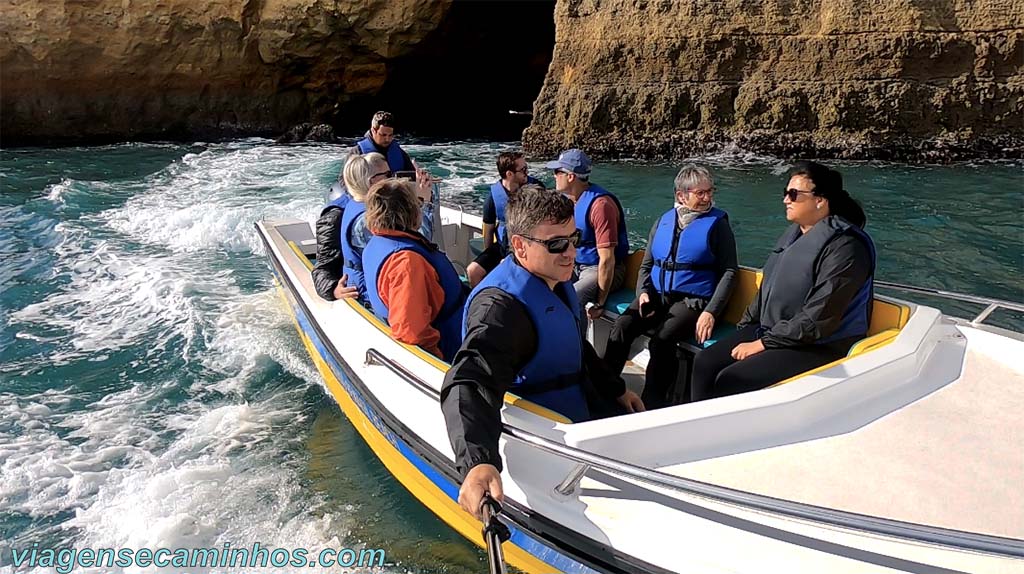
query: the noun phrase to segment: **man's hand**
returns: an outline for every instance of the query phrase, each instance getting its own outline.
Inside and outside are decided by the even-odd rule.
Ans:
[[[596,320],[602,316],[604,312],[604,306],[590,305],[586,307],[586,313],[588,317],[592,320]]]
[[[651,304],[651,300],[650,296],[646,291],[640,294],[638,301],[638,311],[641,317],[646,318],[651,316],[654,312],[653,306]]]
[[[428,170],[424,169],[417,169],[416,174],[416,195],[421,201],[421,203],[430,203],[432,198],[433,184],[432,178]]]
[[[353,298],[358,297],[358,288],[355,286],[347,287],[347,274],[343,274],[332,293],[337,300]]]
[[[704,342],[709,339],[714,329],[715,319],[713,315],[707,311],[703,311],[700,315],[696,324],[696,339],[699,344],[703,345]]]
[[[731,355],[735,360],[740,361],[764,351],[765,349],[763,342],[759,339],[752,342],[741,343],[734,347],[731,353]]]
[[[502,484],[499,472],[495,466],[490,464],[478,464],[469,471],[460,489],[458,501],[461,507],[479,520],[482,520],[481,503],[485,493],[489,493],[491,497],[499,503],[503,501],[503,495]]]
[[[628,413],[643,412],[646,410],[642,400],[635,392],[627,389],[621,396],[617,398],[617,402],[625,408]]]

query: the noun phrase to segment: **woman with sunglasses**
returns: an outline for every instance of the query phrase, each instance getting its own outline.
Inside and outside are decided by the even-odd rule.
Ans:
[[[364,209],[363,202],[370,185],[387,177],[389,168],[383,155],[375,153],[365,155],[349,154],[342,169],[341,179],[345,190],[343,195],[324,208],[316,224],[317,251],[315,264],[311,273],[316,292],[327,301],[362,296],[365,292],[365,286],[361,290],[362,280],[362,268],[349,238],[351,234],[349,229],[354,221],[361,221]]]
[[[676,354],[677,341],[692,335],[701,345],[710,338],[716,320],[726,308],[733,289],[737,263],[736,245],[726,212],[714,206],[714,183],[711,173],[706,168],[692,164],[682,167],[674,181],[675,204],[656,221],[651,230],[646,253],[640,267],[636,288],[638,295],[624,313],[619,316],[608,338],[604,359],[612,373],[621,374],[633,341],[642,333],[653,330],[648,346],[650,355],[642,398],[649,410],[670,405],[666,395],[677,379],[679,364]]]
[[[789,182],[783,193],[786,217],[792,224],[783,234],[765,264],[761,286],[745,312],[736,333],[699,353],[695,360],[691,391],[693,401],[757,390],[846,356],[851,346],[867,334],[873,297],[875,251],[872,239],[862,230],[867,219],[861,207],[843,188],[842,176],[836,171],[815,162],[799,162],[789,172]]]

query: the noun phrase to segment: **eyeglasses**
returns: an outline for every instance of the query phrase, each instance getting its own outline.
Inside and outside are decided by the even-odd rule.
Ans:
[[[512,170],[517,173],[521,173],[525,174],[528,173],[528,166],[524,166],[520,169]]]
[[[716,191],[716,188],[712,187],[706,190],[692,189],[685,190],[685,193],[691,194],[695,195],[699,197],[709,197],[713,196]]]
[[[394,176],[394,172],[392,171],[387,171],[383,172],[379,172],[372,175],[370,179],[375,178],[382,176],[387,177],[385,178],[390,178]]]
[[[796,202],[799,195],[802,194],[813,194],[813,191],[806,191],[800,190],[793,188],[783,189],[782,194],[784,199],[788,197],[791,202]]]
[[[568,250],[570,245],[574,247],[578,246],[581,238],[581,230],[577,230],[567,237],[557,237],[544,240],[535,238],[525,235],[521,235],[524,239],[544,245],[549,253],[554,254],[561,254]]]

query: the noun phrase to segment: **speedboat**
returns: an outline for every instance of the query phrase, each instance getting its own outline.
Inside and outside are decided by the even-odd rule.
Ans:
[[[511,394],[506,394],[501,442],[505,499],[501,516],[512,534],[503,547],[507,563],[527,573],[808,572],[1024,572],[1024,385],[1024,334],[990,324],[993,313],[1024,311],[1022,304],[879,282],[878,289],[911,298],[945,297],[982,307],[971,319],[948,316],[932,305],[876,294],[870,332],[846,357],[760,391],[645,412],[573,424],[559,414]],[[282,297],[294,318],[298,334],[342,411],[394,477],[451,528],[482,547],[481,523],[457,505],[460,481],[438,400],[447,364],[419,348],[392,340],[388,326],[354,300],[325,301],[315,293],[310,275],[317,247],[309,222],[277,218],[256,223]],[[458,268],[472,261],[482,225],[479,217],[442,206],[443,248]],[[737,321],[761,279],[756,269],[742,269],[740,283],[716,332]],[[594,322],[588,333],[600,353],[613,320],[632,296],[627,290],[606,307],[606,316]],[[642,338],[634,347],[628,385],[641,385],[646,354]],[[633,278],[642,253],[630,257]],[[682,341],[682,350],[696,351],[696,342]]]

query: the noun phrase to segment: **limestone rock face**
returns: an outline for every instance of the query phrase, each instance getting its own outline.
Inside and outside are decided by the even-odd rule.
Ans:
[[[319,0],[6,0],[0,3],[0,132],[4,144],[111,139],[224,136],[260,133],[280,133],[296,123],[321,120],[351,98],[376,92],[386,78],[388,61],[411,52],[444,19],[452,0],[361,0],[357,2]]]
[[[965,157],[1023,157],[1024,149],[1024,3],[1016,0],[723,0],[560,0],[556,6],[556,44],[551,64],[523,141],[532,154],[550,156],[567,147],[581,147],[597,156],[679,157],[730,145],[787,156],[906,158],[944,160]]]

